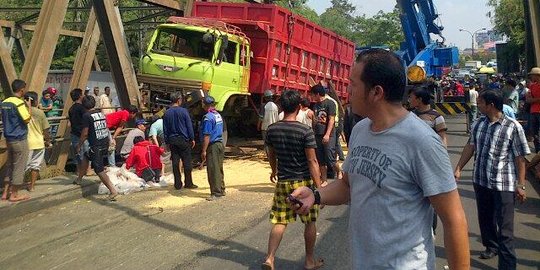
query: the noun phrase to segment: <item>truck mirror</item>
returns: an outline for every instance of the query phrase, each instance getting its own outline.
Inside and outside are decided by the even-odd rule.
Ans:
[[[221,38],[221,44],[217,59],[216,60],[216,64],[220,65],[222,61],[223,61],[225,53],[226,48],[227,50],[228,44],[228,39],[227,35],[223,35],[219,38]]]

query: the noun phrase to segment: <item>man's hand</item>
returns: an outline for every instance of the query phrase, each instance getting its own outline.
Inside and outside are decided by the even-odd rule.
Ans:
[[[517,188],[515,193],[516,195],[517,200],[521,203],[524,203],[526,200],[526,195],[525,190],[521,189],[522,188]]]
[[[324,145],[325,143],[325,145],[329,143],[330,138],[331,137],[326,135],[324,137],[323,135],[322,141]]]
[[[461,175],[461,170],[460,170],[456,168],[454,171],[455,182],[456,181],[457,183],[460,179]]]
[[[193,139],[191,142],[191,148],[193,149],[195,146],[195,142]],[[205,154],[206,154],[206,153],[205,152]]]
[[[271,173],[270,180],[272,183],[276,183],[277,179],[277,173],[273,171],[273,172]]]
[[[76,152],[77,154],[81,152],[81,144],[77,144],[76,148]]]
[[[297,205],[290,202],[289,203],[292,209],[297,213],[302,215],[306,215],[308,214],[310,209],[314,204],[315,198],[313,192],[310,188],[304,186],[296,189],[290,194],[304,204],[300,207],[297,207]]]
[[[206,151],[202,151],[201,154],[201,163],[199,167],[199,169],[202,169],[204,165],[204,164],[206,161],[206,155],[207,157]]]

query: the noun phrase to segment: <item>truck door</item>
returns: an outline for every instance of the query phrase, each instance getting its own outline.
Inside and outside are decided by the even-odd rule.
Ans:
[[[216,87],[218,86],[216,90],[221,89],[222,93],[215,93],[220,96],[227,91],[240,91],[242,83],[241,77],[242,69],[243,68],[239,63],[239,47],[237,42],[232,41],[228,41],[228,45],[224,52],[223,58],[220,65],[218,69],[219,74],[216,74],[215,78],[218,78]]]

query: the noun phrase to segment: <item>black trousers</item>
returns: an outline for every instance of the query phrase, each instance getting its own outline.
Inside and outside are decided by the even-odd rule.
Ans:
[[[514,192],[508,192],[492,190],[482,186],[474,184],[474,188],[476,197],[479,225],[481,234],[482,244],[488,249],[494,252],[498,253],[498,270],[516,269],[516,256],[514,248],[514,210],[515,196]]]
[[[169,145],[171,152],[172,167],[174,178],[174,187],[177,189],[181,189],[183,185],[180,172],[179,161],[182,160],[184,170],[185,178],[185,186],[189,186],[193,185],[192,176],[192,165],[191,146],[190,142],[181,137],[174,137],[169,139]]]

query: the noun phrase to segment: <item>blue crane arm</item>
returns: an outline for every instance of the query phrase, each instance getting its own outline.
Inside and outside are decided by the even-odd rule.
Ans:
[[[408,67],[415,65],[422,65],[428,76],[439,75],[441,67],[450,67],[458,63],[458,51],[456,47],[447,47],[440,43],[431,39],[431,34],[440,36],[444,40],[442,33],[443,27],[436,24],[439,15],[437,14],[432,0],[396,0],[400,11],[400,17],[405,39],[401,46],[401,50],[396,53],[405,61]]]

